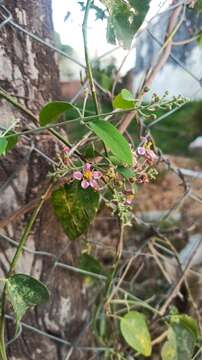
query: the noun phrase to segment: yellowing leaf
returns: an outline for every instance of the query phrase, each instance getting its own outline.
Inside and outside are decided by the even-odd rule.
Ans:
[[[28,308],[37,305],[41,304],[48,301],[49,297],[49,293],[47,288],[44,284],[30,276],[23,274],[15,274],[7,279],[6,288],[8,295],[9,300],[15,312],[17,326]]]
[[[134,311],[130,311],[122,318],[120,324],[121,332],[125,340],[133,349],[137,351],[141,354],[147,357],[151,355],[152,348],[150,334],[145,320],[145,316],[141,313]]]
[[[80,182],[74,181],[73,183],[67,184],[54,192],[52,195],[52,202],[55,214],[63,227],[64,231],[68,236],[70,240],[75,240],[77,237],[86,232],[98,209],[99,199],[99,194],[89,187],[87,190],[82,189]]]
[[[168,330],[168,340],[163,346],[161,353],[162,360],[191,360],[194,353],[194,349],[196,342],[198,334],[198,329],[195,321],[188,315],[183,314],[181,315],[173,315],[171,318],[170,326]]]

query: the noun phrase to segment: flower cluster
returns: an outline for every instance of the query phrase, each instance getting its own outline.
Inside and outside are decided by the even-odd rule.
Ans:
[[[139,156],[140,156],[144,157],[146,161],[149,165],[153,165],[157,160],[157,156],[154,152],[154,151],[149,148],[145,148],[144,146],[141,146],[137,148],[136,154]]]
[[[59,159],[59,165],[53,175],[59,177],[63,177],[67,179],[67,182],[78,181],[80,182],[80,186],[85,190],[91,188],[95,191],[102,192],[103,198],[107,206],[111,208],[113,213],[119,216],[123,224],[127,225],[131,224],[133,206],[137,190],[137,185],[148,183],[152,180],[155,179],[158,173],[155,166],[157,162],[158,158],[154,151],[152,142],[146,138],[142,138],[142,142],[133,154],[134,156],[133,166],[129,169],[127,166],[114,164],[110,161],[96,164],[87,162],[84,164],[82,159],[71,158],[70,154],[70,150],[67,146],[63,148],[62,156]]]
[[[135,164],[134,169],[137,175],[136,182],[137,184],[141,184],[148,183],[152,180],[155,179],[158,173],[154,166],[157,162],[158,158],[154,151],[151,149],[152,143],[148,141],[145,139],[143,145],[138,147],[134,155],[135,160]]]
[[[125,192],[117,191],[115,188],[114,191],[112,199],[113,204],[112,208],[113,214],[117,214],[120,219],[123,225],[131,226],[132,214],[132,206],[134,199],[134,194],[131,193],[133,192]]]

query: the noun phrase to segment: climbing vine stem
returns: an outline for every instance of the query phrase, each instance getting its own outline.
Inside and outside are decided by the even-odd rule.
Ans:
[[[92,1],[93,0],[87,0],[84,17],[82,28],[83,33],[84,49],[86,66],[87,70],[87,74],[91,91],[94,103],[97,116],[99,113],[99,106],[96,91],[93,78],[92,70],[89,58],[88,48],[87,29],[88,23],[88,19],[90,8]]]

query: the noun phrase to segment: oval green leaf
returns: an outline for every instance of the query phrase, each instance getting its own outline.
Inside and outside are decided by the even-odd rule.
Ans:
[[[172,315],[171,320],[171,324],[176,323],[177,323],[186,328],[191,332],[192,332],[193,336],[193,337],[197,338],[199,334],[199,329],[196,321],[190,316],[186,314],[178,314],[176,315]]]
[[[70,240],[75,240],[77,237],[86,232],[98,209],[99,201],[99,194],[91,188],[85,190],[81,188],[80,182],[76,181],[68,184],[52,193],[52,202],[55,214],[58,219],[63,227],[64,231],[68,236]]]
[[[8,143],[7,139],[5,137],[1,136],[0,139],[0,156],[3,155],[7,154],[6,153],[6,151]]]
[[[182,314],[180,315],[175,315],[171,317],[170,326],[168,330],[168,340],[163,346],[161,353],[162,360],[191,360],[193,356],[194,352],[194,347],[195,347],[198,335],[198,328],[196,323],[194,319],[187,315]]]
[[[18,137],[19,138],[15,133],[16,132],[10,131],[8,132],[7,132],[6,136],[5,136],[8,143],[7,144],[6,152],[8,152],[13,149],[16,145],[18,141]]]
[[[129,145],[125,138],[120,133],[112,124],[103,120],[96,120],[92,122],[87,123],[92,131],[103,141],[107,148],[109,148],[115,157],[122,163],[131,166],[133,162],[132,155],[132,153]]]
[[[80,117],[80,113],[78,109],[73,105],[69,103],[61,101],[55,101],[47,104],[43,107],[39,115],[39,121],[41,126],[45,126],[51,123],[53,123],[57,121],[59,117],[65,113],[71,112],[71,119],[74,118]]]
[[[83,270],[87,270],[85,271],[90,272],[98,274],[102,274],[104,275],[105,273],[103,269],[101,264],[100,263],[96,258],[91,255],[84,253],[85,254],[81,254],[81,255],[79,258],[79,267]]]
[[[15,313],[16,319],[16,324],[18,325],[21,319],[25,313],[28,308],[37,305],[47,302],[49,299],[49,293],[47,288],[44,284],[30,276],[23,274],[16,274],[7,279],[6,288],[8,295],[9,300],[12,306]]]
[[[126,342],[135,350],[139,353],[147,357],[151,355],[152,347],[150,334],[146,323],[145,316],[141,313],[134,311],[130,311],[122,318],[120,324],[121,332]]]
[[[169,328],[168,333],[168,340],[163,346],[161,353],[162,360],[176,360],[178,359],[176,347],[176,339],[175,334],[172,328]]]
[[[122,89],[122,91],[114,98],[113,103],[113,107],[116,109],[131,109],[135,107],[136,101],[132,93],[126,89]]]
[[[150,0],[131,0],[127,1],[119,0],[100,0],[107,8],[109,13],[108,22],[108,35],[107,39],[109,42],[114,44],[116,39],[118,40],[119,44],[125,48],[130,48],[133,39],[135,34],[139,28],[142,24],[147,13],[149,9]]]
[[[118,166],[117,168],[117,172],[123,176],[124,178],[129,179],[134,178],[135,176],[135,172],[130,168],[126,168],[122,166]]]

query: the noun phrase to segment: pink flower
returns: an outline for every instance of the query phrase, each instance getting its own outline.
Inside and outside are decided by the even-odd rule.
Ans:
[[[140,184],[149,183],[149,179],[147,175],[148,174],[141,174],[143,175],[139,175],[137,179],[137,183]]]
[[[64,152],[63,157],[63,161],[65,165],[68,165],[70,161],[69,158],[69,154],[70,148],[68,146],[64,146],[63,149],[63,154]]]
[[[156,154],[155,155],[154,151],[148,148],[143,147],[139,146],[141,147],[138,147],[136,151],[137,155],[142,156],[146,159],[149,164],[153,164],[157,159],[158,158]]]
[[[96,171],[92,169],[92,165],[88,163],[87,162],[84,166],[83,171],[75,171],[73,174],[73,179],[75,179],[81,181],[81,186],[83,189],[87,189],[89,186],[93,188],[94,190],[98,190],[98,184],[97,180],[98,180],[102,177],[102,173],[100,171]]]
[[[64,146],[63,149],[64,153],[69,153],[70,149],[68,146]]]
[[[127,193],[126,195],[126,199],[125,204],[128,205],[132,205],[134,201],[134,194],[132,193]]]
[[[147,141],[147,137],[143,136],[140,137],[141,142],[142,142],[146,143]]]
[[[146,149],[143,147],[138,147],[136,151],[137,153],[137,155],[142,156],[144,156],[146,152]]]
[[[145,155],[146,160],[151,164],[153,164],[158,158],[156,154],[155,154],[153,150],[149,149],[147,149]]]

